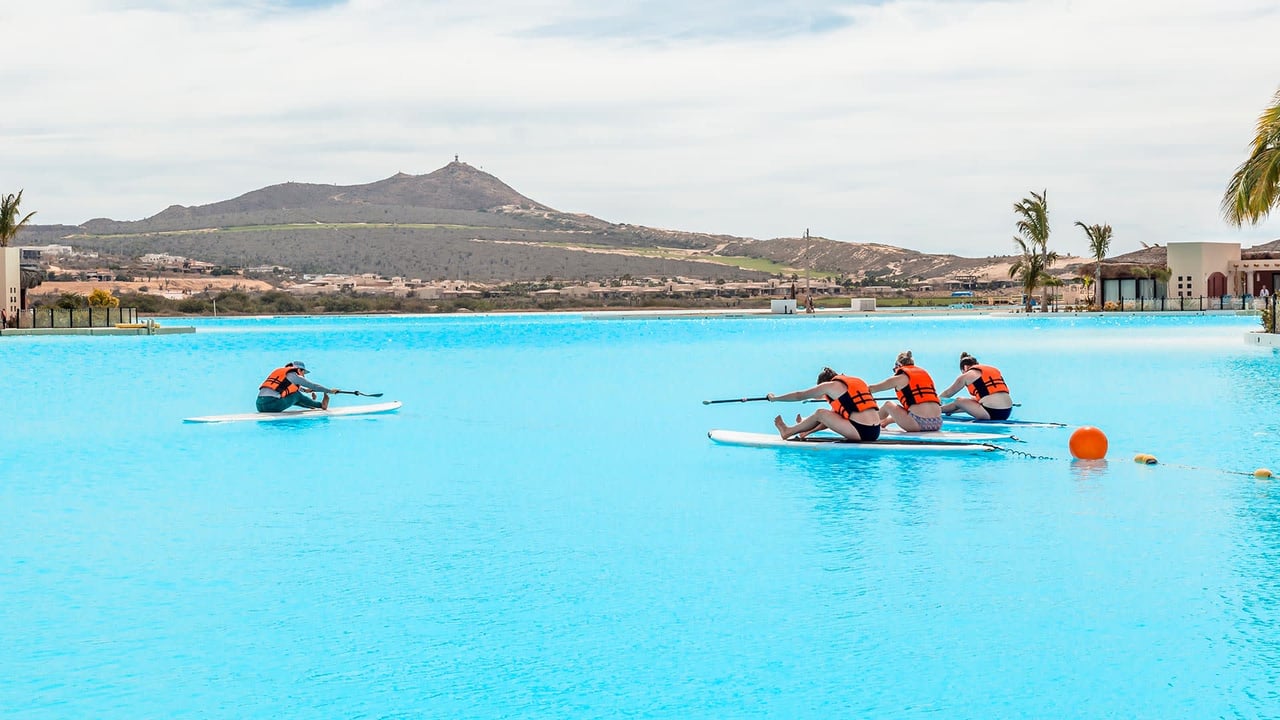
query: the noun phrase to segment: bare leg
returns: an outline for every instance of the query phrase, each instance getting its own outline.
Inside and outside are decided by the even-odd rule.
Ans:
[[[780,435],[783,439],[790,439],[795,435],[803,433],[806,435],[821,427],[821,423],[816,419],[818,414],[813,415],[808,418],[799,420],[794,426],[788,426],[780,415],[775,417],[774,422],[775,426],[778,430]]]
[[[970,398],[957,398],[951,405],[973,417],[980,420],[989,420],[990,416],[986,409],[977,401]],[[945,406],[943,411],[946,412]]]
[[[851,421],[828,409],[818,410],[814,415],[821,423],[825,427],[837,433],[847,440],[857,442],[862,442],[861,434]]]
[[[881,422],[881,426],[886,427],[895,423],[905,431],[910,432],[920,432],[921,429],[914,419],[910,416],[909,412],[896,403],[887,402],[880,408]]]

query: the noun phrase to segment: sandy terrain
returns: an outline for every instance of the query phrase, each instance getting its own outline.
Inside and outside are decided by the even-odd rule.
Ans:
[[[94,289],[106,289],[114,294],[143,292],[142,288],[153,294],[185,293],[190,294],[210,290],[214,292],[236,288],[251,291],[262,291],[269,290],[273,287],[267,282],[239,277],[200,277],[155,278],[149,281],[120,282],[114,281],[89,282],[71,281],[47,281],[30,291],[30,295],[57,295],[63,293],[76,293],[87,297]]]

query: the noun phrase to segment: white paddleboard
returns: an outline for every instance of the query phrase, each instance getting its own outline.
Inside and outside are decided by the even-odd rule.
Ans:
[[[305,420],[343,416],[362,415],[392,412],[403,406],[399,400],[389,402],[347,406],[331,406],[326,410],[314,409],[292,410],[276,413],[262,413],[258,412],[185,418],[183,422],[194,423],[213,423],[247,421],[264,421]]]
[[[943,416],[943,424],[970,427],[997,428],[1062,428],[1068,427],[1065,423],[1016,420],[980,420],[967,416]]]
[[[942,430],[929,432],[909,432],[897,427],[890,427],[881,429],[881,438],[887,437],[894,440],[925,441],[931,441],[942,440],[946,441],[979,442],[1013,440],[1014,436],[1009,433],[957,431]]]
[[[860,443],[847,441],[841,438],[829,436],[811,436],[804,440],[784,440],[776,433],[769,434],[715,429],[708,432],[709,439],[717,443],[736,446],[828,451],[879,452],[906,452],[913,453],[928,452],[957,453],[994,451],[994,447],[986,443],[939,440],[902,439],[892,436],[887,440]]]

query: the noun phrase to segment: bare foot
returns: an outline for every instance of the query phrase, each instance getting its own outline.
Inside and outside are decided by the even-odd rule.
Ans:
[[[325,394],[322,401],[321,406],[322,411],[327,409],[329,405],[330,397],[328,394]]]
[[[789,438],[788,432],[790,429],[782,419],[781,415],[777,415],[774,419],[775,426],[779,432],[781,438],[785,440]]]

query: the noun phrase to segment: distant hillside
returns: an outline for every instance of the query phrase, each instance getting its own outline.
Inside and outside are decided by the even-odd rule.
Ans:
[[[859,277],[933,279],[959,274],[973,274],[1009,258],[965,258],[953,255],[935,255],[887,245],[871,243],[850,243],[815,237],[811,238],[788,238],[768,240],[737,240],[721,247],[719,253],[727,255],[739,255],[765,258],[784,265],[823,271],[841,272]]]
[[[758,240],[613,223],[583,214],[563,213],[517,192],[498,178],[456,160],[427,175],[398,174],[366,185],[341,186],[291,182],[262,188],[229,200],[193,207],[175,205],[141,221],[90,220],[79,226],[29,226],[19,237],[18,244],[64,244],[125,257],[162,252],[233,266],[280,264],[302,272],[374,273],[428,279],[454,278],[481,281],[514,281],[546,278],[581,279],[678,275],[716,279],[759,279],[778,272],[819,271],[887,281],[999,272],[1002,258],[972,259],[951,255],[934,255],[880,244],[841,242],[823,238]]]

